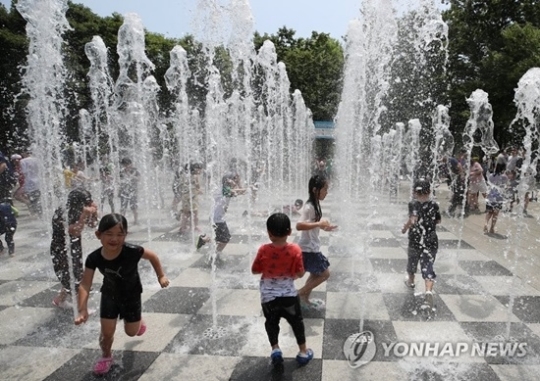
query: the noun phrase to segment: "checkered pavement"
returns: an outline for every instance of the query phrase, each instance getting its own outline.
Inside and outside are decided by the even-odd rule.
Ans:
[[[158,253],[171,283],[168,289],[160,289],[150,264],[142,260],[140,271],[143,282],[143,315],[148,327],[144,336],[130,338],[123,332],[122,324],[118,324],[113,347],[114,367],[102,380],[236,380],[240,381],[269,380],[473,380],[484,381],[535,380],[540,369],[540,292],[496,260],[459,238],[459,233],[447,229],[444,218],[439,230],[440,247],[436,263],[435,314],[428,322],[422,312],[423,284],[419,273],[414,292],[404,286],[407,238],[398,231],[406,218],[406,204],[402,202],[378,208],[376,217],[364,224],[362,216],[374,212],[365,206],[354,212],[343,210],[331,193],[322,204],[323,216],[344,226],[334,233],[321,232],[322,251],[330,260],[331,278],[313,292],[313,297],[325,300],[325,309],[304,312],[307,342],[316,355],[306,367],[298,367],[294,359],[298,349],[293,334],[285,320],[281,326],[280,343],[285,359],[284,368],[276,371],[269,363],[270,348],[267,340],[259,298],[258,277],[251,275],[250,266],[259,245],[268,241],[265,231],[265,217],[242,217],[245,206],[240,199],[232,201],[227,216],[233,238],[225,250],[226,261],[213,274],[204,262],[210,247],[194,250],[195,237],[184,238],[175,233],[174,221],[163,218],[140,218],[142,224],[131,229],[128,241],[153,249]],[[50,303],[60,286],[53,272],[48,249],[50,237],[42,222],[23,215],[16,236],[16,256],[10,257],[5,253],[0,256],[0,380],[93,380],[92,365],[99,356],[99,275],[90,299],[90,308],[96,311],[84,326],[73,326],[73,309],[58,309]],[[501,339],[528,344],[526,356],[473,356],[467,353],[457,356],[401,356],[392,351],[386,356],[383,343],[459,343],[494,342]],[[342,350],[346,337],[361,331],[372,331],[377,350],[372,361],[360,367],[351,367]],[[98,247],[99,243],[88,230],[83,243],[85,254]],[[298,288],[306,280],[297,280]]]

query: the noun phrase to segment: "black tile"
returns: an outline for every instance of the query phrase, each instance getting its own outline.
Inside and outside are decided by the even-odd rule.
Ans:
[[[90,380],[111,381],[115,380],[130,381],[134,381],[139,379],[155,360],[159,355],[159,353],[135,351],[113,351],[114,363],[109,373],[103,376],[97,376],[93,374],[92,369],[96,361],[100,358],[101,354],[100,350],[89,350],[85,349],[72,358],[45,379],[44,381],[73,380],[89,381]]]
[[[395,361],[396,359],[391,356],[388,357],[384,356],[384,349],[381,343],[387,343],[396,342],[398,339],[391,321],[367,320],[363,321],[362,329],[360,326],[360,321],[347,319],[325,319],[323,338],[323,359],[328,360],[347,360],[343,352],[344,343],[350,335],[365,331],[369,331],[373,334],[377,349],[373,361]]]
[[[236,366],[229,380],[232,381],[285,381],[318,381],[322,379],[322,361],[319,359],[313,359],[305,366],[299,367],[295,359],[289,359],[285,358],[282,366],[278,367],[274,367],[269,364],[269,358],[251,357],[244,357]]]
[[[210,291],[206,288],[169,287],[158,292],[143,304],[143,310],[159,313],[180,314],[195,314],[210,297]]]
[[[522,321],[528,323],[540,323],[540,296],[516,296],[513,301],[512,312]],[[510,296],[495,296],[501,303],[507,307],[509,307],[510,300]]]
[[[463,322],[459,325],[471,339],[473,344],[476,343],[480,349],[480,353],[483,353],[486,361],[490,364],[516,364],[537,365],[540,354],[540,338],[535,334],[523,323],[511,322],[512,323],[498,322]],[[502,355],[498,351],[491,356],[487,351],[487,346],[490,342],[493,346],[499,343],[509,349],[515,349],[515,355]],[[517,346],[522,343],[525,345],[522,350]]]
[[[332,292],[380,292],[380,288],[377,277],[373,274],[359,273],[355,273],[355,274],[332,271],[331,275],[327,282],[327,286],[326,290]]]
[[[461,274],[439,274],[436,279],[435,287],[437,294],[450,294],[467,295],[484,294],[485,290],[480,283],[470,276]],[[437,273],[437,262],[435,262],[435,270]]]
[[[17,341],[12,345],[23,346],[28,346],[58,348],[73,348],[78,349],[94,342],[98,339],[99,333],[99,328],[95,331],[89,330],[79,326],[74,326],[74,321],[73,310],[69,309],[60,309],[56,308],[54,316],[44,321],[32,332],[25,337]],[[94,319],[99,320],[99,316],[90,316]]]
[[[427,316],[427,311],[425,311],[424,294],[415,295],[412,291],[406,294],[383,294],[383,299],[387,308],[388,313],[391,321],[425,321]],[[444,302],[436,293],[433,297],[435,310],[431,316],[431,320],[438,321],[455,321],[456,319]]]
[[[459,266],[468,274],[474,276],[513,276],[512,272],[507,269],[495,261],[465,261],[459,260]]]

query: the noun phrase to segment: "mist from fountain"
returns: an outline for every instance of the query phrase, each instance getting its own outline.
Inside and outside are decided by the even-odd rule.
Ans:
[[[256,55],[252,41],[252,18],[247,0],[232,0],[230,6],[200,0],[199,6],[212,22],[206,23],[197,38],[203,43],[207,61],[207,92],[204,109],[199,109],[189,100],[188,83],[196,73],[190,73],[188,53],[179,45],[171,51],[171,65],[165,76],[168,89],[175,99],[173,112],[164,117],[157,106],[157,83],[151,74],[153,66],[144,53],[144,29],[137,15],[127,15],[119,34],[120,75],[114,84],[108,71],[106,47],[98,36],[85,46],[90,63],[89,82],[94,108],[80,111],[81,136],[86,137],[80,150],[101,158],[100,165],[112,162],[117,185],[120,158],[131,156],[143,174],[140,190],[146,217],[162,207],[159,195],[170,188],[163,179],[170,176],[177,166],[196,161],[205,162],[212,182],[206,192],[210,195],[219,189],[221,178],[233,157],[240,159],[242,175],[250,185],[254,178],[253,165],[264,169],[258,181],[263,185],[259,191],[260,202],[283,202],[289,191],[303,190],[307,183],[313,131],[310,112],[306,107],[299,91],[290,96],[290,86],[284,64],[278,63],[274,45],[267,40]],[[352,267],[351,279],[359,265],[369,271],[370,244],[375,238],[370,231],[372,224],[385,223],[384,208],[398,197],[400,168],[405,165],[413,180],[420,161],[421,131],[432,128],[433,135],[429,145],[431,153],[429,164],[432,178],[437,178],[438,159],[452,152],[453,140],[449,130],[448,108],[440,105],[427,111],[434,115],[432,126],[422,126],[419,119],[412,119],[385,131],[379,120],[385,108],[382,101],[389,88],[390,69],[397,32],[397,25],[391,1],[375,3],[365,0],[361,19],[351,22],[348,35],[342,101],[337,115],[336,186],[332,190],[339,201],[337,208],[343,241],[352,241],[356,260]],[[42,158],[43,194],[47,212],[63,200],[56,193],[62,154],[60,147],[65,143],[63,86],[67,75],[61,52],[62,34],[69,27],[64,15],[67,6],[65,1],[40,2],[20,0],[18,8],[27,21],[31,49],[23,86],[31,96],[28,108],[31,134],[35,145],[35,155]],[[527,152],[523,165],[525,170],[536,168],[537,120],[539,69],[534,69],[523,77],[516,92],[517,115],[515,123],[524,122],[526,132],[524,142]],[[491,154],[499,149],[493,138],[492,111],[485,92],[478,90],[470,96],[471,116],[463,136],[469,159],[474,145]],[[424,28],[417,43],[419,57],[434,50],[445,52],[444,37],[447,30],[431,0],[421,2],[426,11],[420,23]],[[232,64],[231,73],[222,73],[214,63],[216,49],[223,47],[223,39],[215,35],[222,33],[224,20],[231,20],[231,33],[226,45]],[[213,328],[217,330],[216,271],[214,256],[212,302]],[[369,215],[358,213],[358,204],[368,208]],[[225,75],[231,76],[231,88],[224,88]],[[431,107],[429,94],[424,94],[426,109]],[[46,62],[33,59],[44,55],[52,58]],[[248,209],[253,208],[253,200],[248,196]],[[148,218],[146,225],[150,234],[152,223]],[[522,198],[526,191],[524,187],[520,189]],[[520,237],[515,233],[512,242]]]
[[[521,78],[515,91],[514,102],[517,108],[517,114],[511,124],[512,128],[524,131],[523,144],[525,152],[521,166],[521,178],[517,190],[517,196],[518,200],[524,200],[534,188],[535,179],[537,172],[540,132],[539,128],[540,82],[540,68],[531,68]],[[513,273],[512,282],[509,292],[508,313],[508,319],[505,337],[510,339],[511,315],[514,307],[517,287],[520,281],[515,273],[518,262],[524,259],[520,252],[520,241],[523,233],[528,229],[525,222],[523,209],[519,208],[513,224],[507,233],[508,237],[505,250],[505,256],[508,260],[508,255],[511,249],[514,253],[511,269]]]

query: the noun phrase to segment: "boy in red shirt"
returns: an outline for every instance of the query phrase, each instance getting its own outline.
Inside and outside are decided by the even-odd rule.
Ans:
[[[271,357],[273,365],[280,365],[283,361],[282,352],[278,345],[279,325],[281,317],[285,318],[292,328],[299,347],[299,352],[295,359],[301,365],[306,365],[313,357],[313,351],[306,346],[305,331],[298,294],[294,284],[294,280],[303,276],[305,272],[303,265],[302,253],[300,247],[296,244],[287,243],[287,238],[291,233],[291,223],[289,217],[283,213],[274,213],[267,220],[267,229],[269,237],[272,243],[266,244],[260,247],[252,266],[252,274],[261,274],[260,286],[262,310],[266,319],[265,326],[272,350]]]

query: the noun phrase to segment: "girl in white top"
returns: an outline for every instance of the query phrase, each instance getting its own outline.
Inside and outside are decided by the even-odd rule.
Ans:
[[[328,191],[328,182],[326,178],[319,175],[314,175],[309,181],[309,198],[302,210],[300,219],[295,228],[302,233],[298,243],[302,250],[303,261],[305,270],[310,274],[305,284],[298,292],[301,303],[304,307],[316,308],[321,306],[322,302],[313,302],[309,300],[312,290],[328,279],[330,275],[329,268],[329,262],[325,256],[320,252],[320,242],[319,235],[320,229],[327,231],[332,231],[336,229],[337,225],[331,225],[327,219],[323,219],[320,205],[320,201],[325,199]]]

